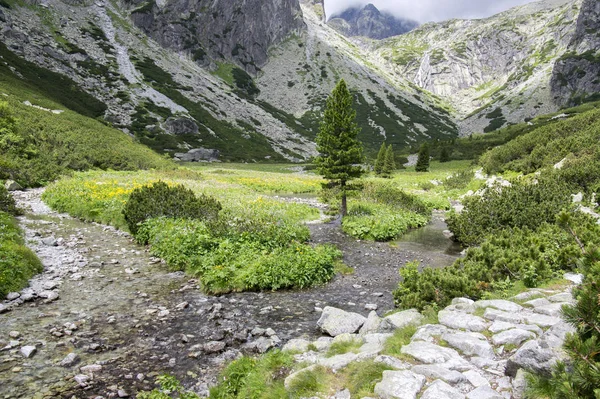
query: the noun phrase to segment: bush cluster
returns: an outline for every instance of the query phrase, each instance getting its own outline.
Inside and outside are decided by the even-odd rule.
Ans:
[[[17,208],[14,198],[10,194],[3,184],[2,185],[0,181],[0,212],[4,212],[12,215],[16,215],[20,214],[19,208]]]
[[[144,186],[136,189],[131,193],[129,198],[122,211],[126,222],[130,231],[134,234],[136,234],[140,225],[145,221],[152,218],[162,217],[199,219],[203,220],[212,221],[216,220],[219,212],[222,208],[221,204],[215,199],[202,194],[197,197],[193,191],[182,185],[169,186],[166,182],[160,181],[148,186]]]

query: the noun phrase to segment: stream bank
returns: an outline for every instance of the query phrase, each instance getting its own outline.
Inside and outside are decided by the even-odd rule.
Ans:
[[[261,352],[296,337],[316,338],[322,333],[315,327],[322,307],[331,306],[364,314],[375,308],[380,315],[393,308],[392,292],[399,280],[398,269],[413,259],[436,263],[437,249],[404,248],[402,243],[394,244],[365,242],[346,237],[335,224],[313,224],[309,226],[315,243],[332,243],[343,248],[345,262],[356,270],[350,275],[338,276],[328,285],[307,290],[257,293],[235,293],[216,297],[202,294],[195,280],[181,273],[169,273],[166,266],[133,241],[128,234],[96,223],[86,223],[52,211],[41,200],[42,189],[14,193],[16,201],[27,212],[19,219],[28,243],[44,263],[45,271],[31,281],[30,287],[19,293],[20,297],[1,304],[9,309],[0,316],[0,392],[0,398],[34,398],[133,397],[138,390],[152,389],[155,376],[167,372],[175,375],[200,394],[206,394],[208,385],[214,382],[220,367],[243,351]]]

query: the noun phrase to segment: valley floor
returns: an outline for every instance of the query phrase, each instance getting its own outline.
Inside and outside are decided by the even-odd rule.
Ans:
[[[407,261],[420,258],[426,263],[441,266],[451,264],[458,254],[414,242],[394,245],[352,239],[342,233],[339,224],[315,224],[310,226],[312,241],[334,243],[344,249],[344,262],[355,269],[353,274],[338,276],[328,285],[307,290],[258,293],[236,293],[220,296],[208,296],[201,293],[195,280],[181,273],[168,273],[165,266],[123,232],[100,224],[83,222],[51,210],[41,201],[42,189],[14,193],[19,206],[27,211],[20,221],[30,245],[44,263],[45,272],[34,278],[18,298],[0,305],[6,313],[0,315],[0,391],[0,398],[39,398],[101,395],[105,397],[131,395],[140,390],[153,389],[156,375],[167,372],[175,375],[195,391],[204,393],[223,365],[237,356],[240,351],[261,352],[296,337],[315,338],[321,334],[316,327],[320,308],[331,306],[366,314],[365,305],[376,306],[380,315],[393,308],[392,292],[399,280],[398,269]],[[427,236],[436,235],[450,247],[450,242],[441,235],[445,226],[438,216]],[[25,355],[27,348],[35,347],[35,352]]]

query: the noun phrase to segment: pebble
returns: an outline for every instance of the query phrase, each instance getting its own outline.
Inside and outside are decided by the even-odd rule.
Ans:
[[[21,354],[26,358],[31,358],[37,352],[37,348],[34,346],[25,346],[20,349]]]
[[[366,310],[374,311],[378,309],[378,305],[376,304],[366,304],[365,307]]]
[[[64,367],[68,367],[72,366],[78,362],[79,360],[79,356],[75,353],[71,352],[73,353],[69,353],[61,362],[60,365]]]
[[[11,338],[18,339],[20,337],[21,333],[17,331],[10,331],[9,333],[9,337]]]

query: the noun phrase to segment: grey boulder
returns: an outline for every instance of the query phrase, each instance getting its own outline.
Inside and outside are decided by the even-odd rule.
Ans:
[[[317,323],[318,327],[324,332],[334,337],[345,333],[349,333],[351,334],[357,332],[365,322],[366,318],[360,314],[349,312],[336,308],[327,306],[324,309],[321,316]]]

